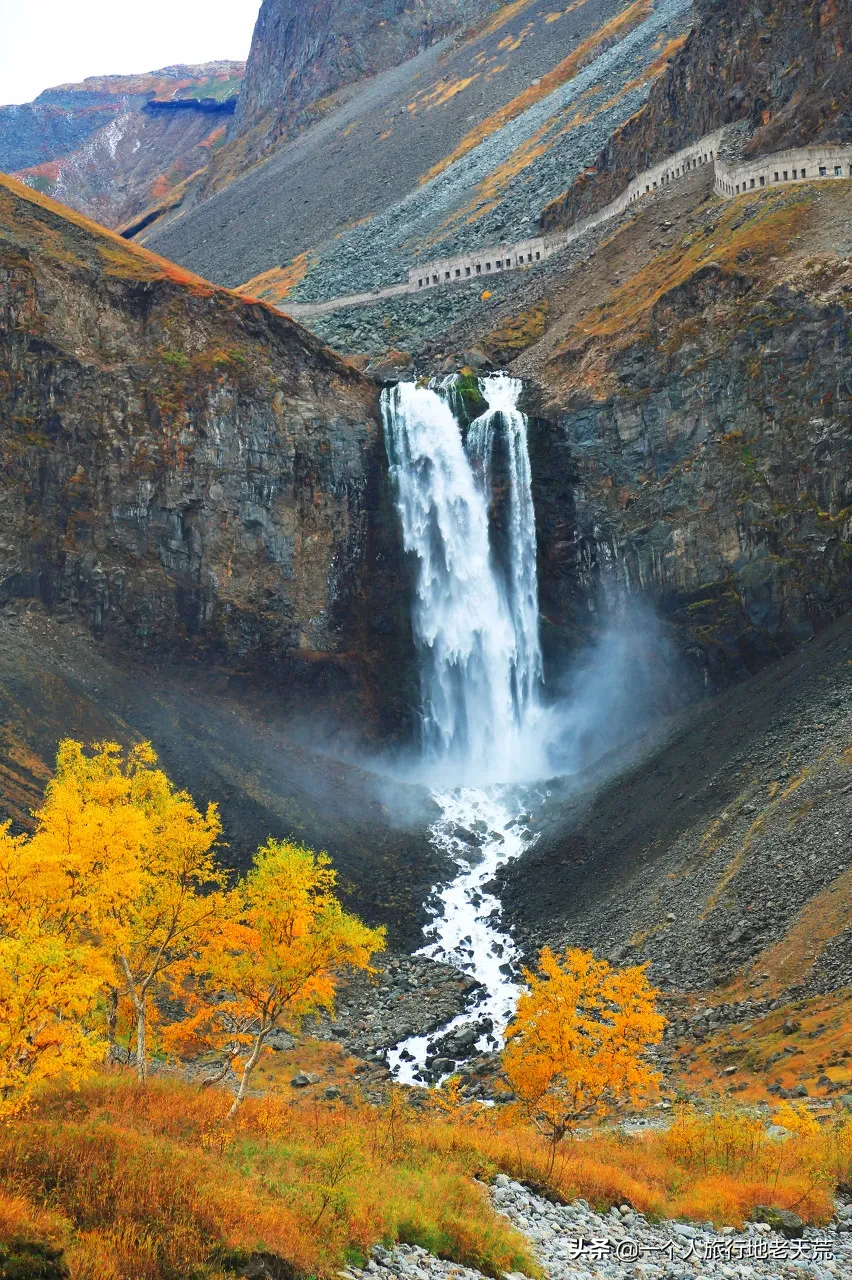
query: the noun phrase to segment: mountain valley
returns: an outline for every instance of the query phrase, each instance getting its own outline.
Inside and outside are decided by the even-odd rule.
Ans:
[[[847,1276],[852,1182],[813,1164],[772,1199],[737,1142],[811,1142],[852,1129],[852,854],[852,31],[849,0],[436,0],[263,0],[249,57],[59,86],[22,107],[0,107],[0,283],[0,807],[10,838],[35,841],[59,740],[152,746],[172,782],[221,814],[220,862],[231,878],[256,875],[255,851],[272,837],[330,855],[342,908],[387,933],[387,949],[341,981],[337,1002],[272,1030],[235,1145],[218,1154],[268,1193],[296,1125],[365,1125],[379,1166],[402,1132],[459,1176],[520,1232],[519,1253],[464,1235],[472,1210],[456,1190],[451,1227],[352,1209],[368,1179],[349,1147],[310,1178],[311,1249],[245,1245],[168,1275],[444,1279],[445,1274],[570,1277]],[[662,1074],[655,1107],[628,1091],[580,1122],[583,1144],[609,1143],[605,1174],[566,1137],[559,1159],[522,1146],[503,1045],[543,947],[647,975],[667,1022],[646,1058]],[[761,1212],[797,1214],[803,1242],[833,1240],[834,1262],[773,1270],[754,1252],[735,1270],[562,1256],[559,1233],[633,1224],[651,1255],[677,1221],[750,1239],[783,1229]],[[189,988],[158,995],[152,1117],[174,1084],[206,1099],[213,1053],[177,1050],[166,1024]],[[701,1175],[670,1172],[704,1122],[737,1127],[736,1169],[715,1152]],[[79,1123],[117,1123],[106,1095],[84,1084]],[[648,1165],[612,1172],[634,1138]],[[237,1088],[236,1048],[213,1082]],[[110,1062],[130,1064],[132,1018]]]

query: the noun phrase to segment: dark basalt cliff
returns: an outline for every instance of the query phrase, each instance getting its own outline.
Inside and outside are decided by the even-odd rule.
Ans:
[[[618,196],[631,178],[689,143],[722,126],[740,120],[747,121],[752,131],[747,152],[759,154],[820,141],[852,140],[852,8],[842,0],[764,0],[757,6],[750,0],[695,0],[696,23],[683,49],[675,56],[666,75],[653,87],[647,105],[614,134],[592,168],[542,212],[541,227],[551,230],[566,226]]]
[[[59,616],[83,619],[97,638],[126,651],[204,659],[248,674],[262,672],[266,688],[288,695],[326,695],[336,710],[374,730],[398,728],[408,646],[395,524],[386,493],[375,388],[307,332],[271,309],[219,290],[5,179],[0,189],[0,600],[38,598]]]
[[[346,86],[394,66],[498,6],[490,0],[352,0],[263,0],[254,33],[245,79],[230,137],[240,137],[256,130],[250,158],[256,158],[292,128],[307,122],[307,110],[321,99]]]
[[[706,208],[693,218],[679,244],[659,255],[584,314],[539,369],[549,423],[532,433],[545,635],[556,650],[570,649],[584,618],[589,623],[588,601],[622,588],[649,601],[671,627],[710,687],[726,685],[807,640],[852,603],[852,357],[850,314],[852,265],[836,248],[848,231],[848,186],[828,191],[813,188]]]

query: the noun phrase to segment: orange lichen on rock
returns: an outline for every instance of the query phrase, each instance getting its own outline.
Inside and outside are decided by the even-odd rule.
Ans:
[[[448,156],[434,166],[420,179],[424,183],[437,176],[453,163],[462,158],[487,138],[558,88],[575,77],[584,66],[603,51],[603,46],[616,38],[622,38],[647,18],[652,10],[652,0],[635,0],[627,8],[578,45],[572,53],[539,80],[471,129]]]

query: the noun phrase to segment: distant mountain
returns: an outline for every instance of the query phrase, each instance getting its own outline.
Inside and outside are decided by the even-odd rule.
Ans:
[[[195,65],[177,65],[138,75],[91,77],[78,84],[65,84],[46,90],[31,104],[0,107],[0,169],[14,174],[30,186],[107,225],[116,226],[132,218],[155,199],[161,199],[190,174],[207,165],[211,153],[224,139],[226,122],[232,115],[246,64],[229,60]]]

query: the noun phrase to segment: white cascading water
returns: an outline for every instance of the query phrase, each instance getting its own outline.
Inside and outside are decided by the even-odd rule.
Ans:
[[[433,1033],[445,1038],[457,1026],[479,1024],[478,1048],[495,1047],[512,1014],[517,997],[517,948],[500,926],[500,903],[483,889],[501,865],[527,849],[536,837],[528,826],[523,782],[542,774],[533,729],[541,713],[542,660],[539,642],[535,528],[525,416],[517,407],[522,383],[502,373],[481,379],[478,385],[489,408],[468,427],[466,445],[454,411],[460,407],[454,378],[423,387],[405,382],[385,391],[382,400],[386,443],[405,547],[417,560],[413,624],[420,657],[423,759],[441,815],[429,830],[433,843],[451,857],[459,873],[436,893],[423,954],[458,968],[481,983],[485,994],[474,1009]],[[503,564],[498,562],[489,531],[493,459],[498,438],[505,462],[508,493]],[[413,1083],[429,1057],[430,1036],[418,1036],[398,1045],[388,1057],[396,1078]]]

